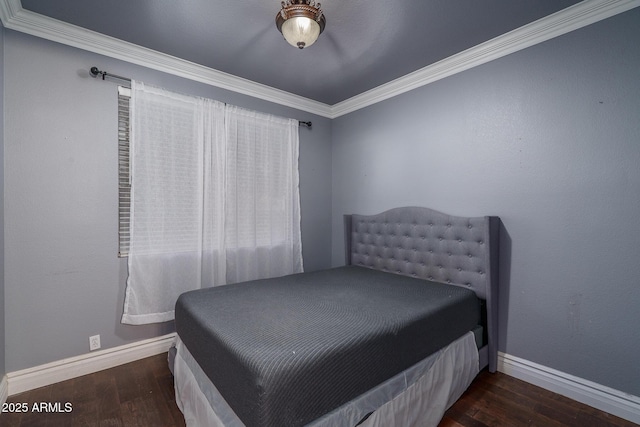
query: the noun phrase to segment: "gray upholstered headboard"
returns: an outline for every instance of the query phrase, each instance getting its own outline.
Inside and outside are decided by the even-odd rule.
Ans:
[[[495,371],[497,364],[497,322],[499,217],[459,217],[447,215],[427,208],[415,207],[403,207],[393,209],[374,215],[345,215],[346,264],[366,267],[474,289],[479,298],[486,301],[488,344],[488,363],[491,371]]]

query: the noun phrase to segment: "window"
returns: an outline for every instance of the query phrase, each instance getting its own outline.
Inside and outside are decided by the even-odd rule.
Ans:
[[[118,232],[119,240],[118,257],[125,257],[128,255],[130,240],[130,209],[131,203],[130,160],[129,144],[130,138],[129,110],[130,104],[130,88],[120,87],[118,89],[118,177],[119,199],[118,207],[119,219],[119,228]]]
[[[122,321],[131,324],[162,322],[172,319],[176,300],[181,293],[198,288],[302,272],[298,179],[298,121],[246,110],[209,99],[174,93],[133,81],[131,91],[119,90],[119,158],[120,256],[128,256],[128,276]]]

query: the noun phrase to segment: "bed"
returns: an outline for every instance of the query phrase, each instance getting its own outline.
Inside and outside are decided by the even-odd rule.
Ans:
[[[170,365],[174,374],[176,399],[188,425],[201,426],[412,426],[437,425],[445,410],[458,399],[481,369],[497,370],[498,217],[455,217],[422,207],[401,207],[375,215],[345,215],[345,266],[318,271],[198,290],[182,294],[176,304],[176,346],[170,353]]]

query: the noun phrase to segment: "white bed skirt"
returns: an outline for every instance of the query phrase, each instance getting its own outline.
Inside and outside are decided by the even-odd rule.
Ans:
[[[309,424],[314,427],[354,427],[368,414],[372,413],[359,427],[424,427],[437,426],[446,411],[465,391],[479,372],[479,357],[474,334],[470,332],[462,337],[410,368],[364,394]],[[178,406],[184,415],[187,426],[202,427],[245,427],[193,358],[178,336],[176,343],[176,353],[173,366],[176,400]]]

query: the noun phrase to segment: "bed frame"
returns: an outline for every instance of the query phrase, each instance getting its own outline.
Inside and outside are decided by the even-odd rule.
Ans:
[[[455,371],[439,368],[430,370],[397,398],[387,401],[385,391],[382,405],[359,423],[359,427],[376,427],[390,425],[413,425],[402,417],[419,417],[421,424],[437,425],[444,411],[461,395],[480,369],[488,366],[490,372],[495,372],[497,367],[498,313],[498,252],[500,221],[498,217],[456,217],[422,207],[401,207],[374,215],[345,215],[345,264],[365,267],[472,289],[483,302],[483,323],[485,335],[482,346],[476,354],[476,340],[465,340],[475,354],[474,358],[466,359],[465,366],[455,365]],[[187,367],[181,354],[191,357],[179,338],[176,359],[183,362],[175,365],[170,351],[170,365],[175,366],[176,400],[185,417],[193,422],[195,414],[204,417],[206,425],[219,426],[237,425],[235,414],[223,403],[214,410],[204,393],[205,388],[196,384],[193,372]],[[444,392],[441,397],[431,397],[432,384],[446,384],[456,390]],[[338,425],[329,418],[321,417],[313,426]],[[401,385],[405,384],[407,370],[397,376]],[[442,351],[446,353],[450,347],[459,351],[461,347],[453,343]],[[437,352],[425,360],[440,360]],[[424,402],[435,402],[430,406],[423,406]],[[433,380],[432,374],[442,381]],[[207,376],[201,371],[199,378]],[[219,400],[225,400],[217,394]]]
[[[490,372],[495,372],[497,367],[498,313],[498,267],[500,219],[494,216],[476,217],[463,217],[451,216],[431,209],[419,207],[399,207],[374,215],[345,215],[345,263],[449,284],[472,289],[481,300],[485,301],[483,318],[486,329],[485,345],[479,350],[480,369],[488,366]]]

